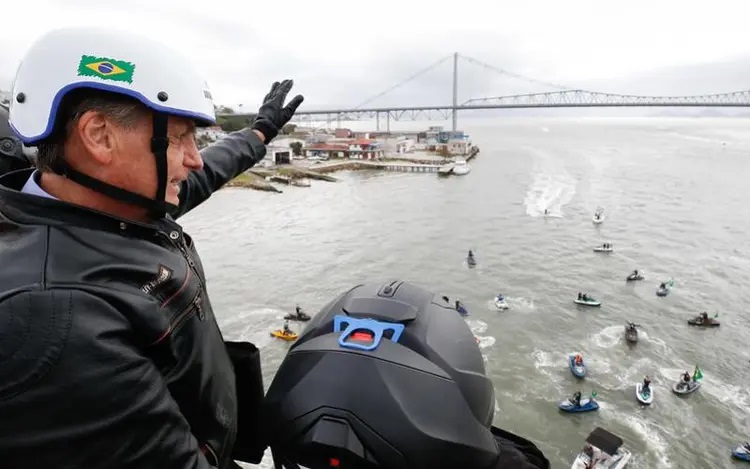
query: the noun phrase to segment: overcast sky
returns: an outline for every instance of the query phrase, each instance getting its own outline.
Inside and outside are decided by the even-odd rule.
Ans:
[[[189,55],[205,75],[217,103],[254,111],[273,80],[293,77],[296,91],[305,94],[307,109],[357,105],[455,51],[499,68],[550,82],[573,87],[593,87],[610,92],[646,92],[664,94],[720,92],[750,88],[750,2],[739,0],[626,0],[507,0],[501,5],[485,0],[463,0],[456,2],[409,0],[364,2],[329,0],[244,1],[226,0],[200,1],[190,0],[9,0],[3,9],[4,23],[0,33],[0,88],[8,89],[22,54],[40,32],[64,25],[106,25],[133,30],[156,38]],[[371,102],[372,106],[450,103],[452,62],[448,60],[409,84]],[[463,60],[459,65],[459,101],[475,97],[554,90],[546,86],[520,81]]]

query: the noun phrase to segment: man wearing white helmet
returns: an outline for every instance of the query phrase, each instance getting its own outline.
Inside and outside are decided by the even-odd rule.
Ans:
[[[298,95],[284,105],[293,82],[274,83],[250,128],[234,133],[199,153],[195,141],[195,128],[215,123],[213,101],[205,82],[185,59],[157,42],[110,30],[71,28],[45,33],[27,52],[16,74],[11,97],[10,124],[24,145],[38,148],[37,168],[0,175],[0,417],[0,464],[4,469],[37,467],[72,468],[228,468],[238,460],[258,463],[265,448],[257,427],[257,414],[263,393],[258,350],[253,344],[224,342],[209,301],[203,268],[192,240],[174,220],[202,203],[218,188],[265,157],[266,145],[291,118],[304,98]]]

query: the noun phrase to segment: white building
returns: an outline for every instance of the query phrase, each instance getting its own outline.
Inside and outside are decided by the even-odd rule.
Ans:
[[[459,155],[464,156],[469,154],[472,146],[470,141],[466,139],[450,139],[447,145],[449,151],[451,155]]]
[[[275,165],[290,164],[291,162],[291,156],[292,152],[290,147],[286,146],[278,146],[274,140],[274,142],[266,146],[267,150],[265,157],[261,160],[260,164],[265,167],[270,167]]]

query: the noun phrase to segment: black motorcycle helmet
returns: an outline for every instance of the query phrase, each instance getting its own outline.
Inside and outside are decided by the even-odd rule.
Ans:
[[[356,286],[328,304],[313,318],[285,357],[268,390],[263,409],[263,426],[277,468],[342,469],[417,469],[494,468],[499,454],[498,446],[490,430],[495,404],[493,385],[485,373],[484,362],[474,336],[458,313],[432,292],[403,281]]]
[[[9,110],[6,104],[0,103],[0,176],[8,172],[33,167],[34,163],[31,156],[35,154],[34,150],[26,148],[18,138],[9,125]]]

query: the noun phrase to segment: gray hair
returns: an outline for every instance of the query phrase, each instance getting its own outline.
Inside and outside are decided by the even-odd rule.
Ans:
[[[132,129],[147,110],[143,104],[131,97],[113,93],[90,89],[79,89],[71,92],[63,99],[54,126],[53,134],[43,142],[38,144],[36,160],[36,166],[42,172],[50,172],[64,160],[64,145],[80,117],[87,111],[95,111],[101,113],[123,128]]]

